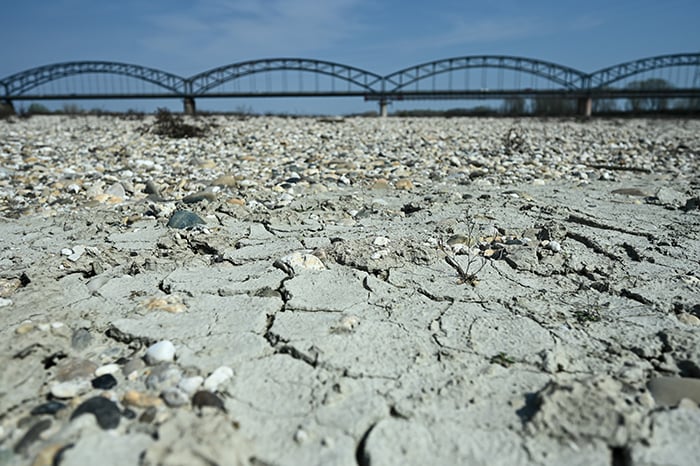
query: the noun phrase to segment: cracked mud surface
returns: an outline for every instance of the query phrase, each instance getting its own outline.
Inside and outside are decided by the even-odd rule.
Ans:
[[[301,196],[282,207],[238,206],[215,200],[186,206],[206,221],[206,227],[182,231],[166,227],[167,217],[150,214],[150,204],[135,202],[4,220],[0,226],[3,297],[12,303],[1,307],[0,444],[0,464],[18,464],[60,448],[60,464],[81,464],[108,449],[124,461],[100,458],[106,464],[257,464],[382,465],[386,464],[591,465],[694,464],[700,416],[697,379],[700,375],[700,213],[690,201],[700,195],[697,178],[621,171],[614,181],[551,181],[546,184],[492,185],[435,183],[408,191],[368,189],[357,185]],[[168,339],[177,348],[174,364],[184,375],[206,377],[220,366],[231,367],[234,376],[215,389],[225,409],[154,404],[154,409],[135,407],[137,419],[124,418],[116,430],[102,431],[89,415],[71,420],[56,413],[35,439],[25,437],[40,418],[28,413],[48,399],[61,368],[72,361],[89,360],[96,366],[140,360],[149,344]],[[160,390],[144,382],[155,367],[140,366],[135,375],[116,374],[118,385],[103,394],[120,404],[127,389],[162,397]],[[651,380],[669,376],[689,383],[653,393],[646,387]],[[78,245],[87,249],[75,262],[60,251]],[[66,400],[69,408],[98,393],[94,390]],[[465,283],[449,258],[475,277]],[[679,400],[659,402],[678,388]]]

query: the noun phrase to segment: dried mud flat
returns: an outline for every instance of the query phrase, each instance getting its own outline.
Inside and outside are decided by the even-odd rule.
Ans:
[[[359,465],[411,464],[556,465],[696,465],[700,417],[700,121],[625,121],[350,119],[338,120],[211,117],[191,122],[209,131],[200,138],[171,139],[153,134],[153,122],[91,117],[47,117],[0,122],[0,245],[0,465],[156,464]]]

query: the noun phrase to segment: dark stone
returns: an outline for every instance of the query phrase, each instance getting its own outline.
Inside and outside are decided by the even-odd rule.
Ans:
[[[84,414],[89,413],[94,415],[99,426],[103,429],[113,429],[119,426],[121,414],[117,404],[101,396],[96,396],[85,401],[78,406],[71,416],[71,420],[72,420]]]
[[[411,203],[409,203],[404,205],[401,209],[401,211],[405,213],[406,215],[410,215],[419,211],[422,210],[422,207],[418,205]]]
[[[206,224],[206,222],[200,217],[194,213],[189,211],[183,210],[176,210],[172,215],[167,225],[169,227],[179,229],[183,229],[190,228],[199,224]]]
[[[144,193],[148,194],[152,194],[157,196],[161,196],[159,189],[155,183],[151,180],[148,180],[145,185],[144,192]]]
[[[44,403],[33,408],[30,413],[33,415],[40,415],[47,414],[52,415],[63,409],[67,407],[65,404],[57,401],[51,401]]]
[[[205,390],[200,390],[195,393],[192,399],[192,405],[197,408],[210,407],[216,408],[226,412],[223,400],[213,393],[209,391]]]
[[[104,374],[92,380],[91,383],[93,388],[105,390],[111,389],[117,385],[117,381],[115,377],[111,374]]]
[[[687,212],[689,211],[696,210],[700,209],[700,197],[695,197],[687,199],[682,209]]]
[[[195,193],[184,197],[182,200],[183,203],[190,204],[197,203],[205,200],[210,202],[216,200],[216,195],[211,192],[204,191],[204,192]]]
[[[48,429],[52,425],[52,421],[48,419],[43,419],[34,424],[14,446],[13,451],[18,454],[23,454],[27,451],[31,444],[35,442],[39,437],[41,433]]]
[[[152,423],[155,419],[157,412],[157,408],[153,406],[151,406],[144,411],[139,418],[139,422],[143,423],[148,424]]]
[[[137,413],[133,410],[130,408],[125,408],[122,412],[122,416],[127,419],[134,419],[137,417]]]

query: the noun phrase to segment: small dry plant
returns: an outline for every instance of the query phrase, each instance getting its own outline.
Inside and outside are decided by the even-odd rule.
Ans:
[[[487,260],[471,251],[472,244],[478,241],[476,224],[467,209],[466,215],[469,221],[467,231],[467,257],[466,264],[463,266],[457,258],[451,246],[442,241],[437,244],[445,255],[445,261],[458,273],[460,285],[466,283],[475,286],[478,282],[478,274],[486,264]]]

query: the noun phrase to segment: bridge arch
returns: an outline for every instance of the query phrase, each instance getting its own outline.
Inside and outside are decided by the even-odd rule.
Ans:
[[[590,82],[589,86],[592,88],[604,87],[634,75],[639,74],[661,68],[684,66],[696,66],[700,71],[700,53],[692,53],[688,54],[676,54],[655,56],[632,61],[611,66],[597,71],[589,75]]]
[[[202,96],[212,89],[227,82],[249,75],[274,71],[303,71],[331,76],[351,83],[370,93],[379,92],[382,76],[369,71],[343,64],[322,60],[295,58],[274,58],[240,62],[219,67],[192,76],[187,80],[190,82],[193,96]]]
[[[142,80],[160,86],[178,96],[186,93],[186,80],[180,76],[160,70],[132,64],[104,61],[79,61],[75,62],[66,62],[47,65],[30,69],[8,76],[3,80],[6,96],[17,96],[25,93],[32,89],[52,81],[75,75],[93,73],[100,73],[122,75]]]
[[[545,61],[522,57],[480,55],[449,58],[423,63],[397,71],[384,77],[386,93],[398,92],[410,85],[420,80],[451,71],[469,68],[498,68],[524,72],[544,78],[571,90],[576,90],[581,88],[587,75],[582,71],[562,65]]]

